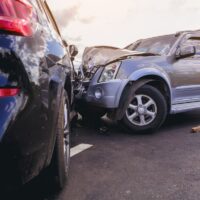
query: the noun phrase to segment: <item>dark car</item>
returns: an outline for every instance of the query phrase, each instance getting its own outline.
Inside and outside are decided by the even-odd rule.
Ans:
[[[68,173],[70,156],[70,115],[73,102],[73,80],[74,74],[71,59],[76,54],[74,46],[67,46],[67,42],[63,41],[58,28],[47,4],[45,0],[1,0],[0,3],[0,160],[0,179],[1,185],[18,186],[28,182],[45,169],[48,171],[50,177],[56,182],[58,187],[62,188]]]
[[[82,86],[77,96],[79,104],[78,110],[83,116],[87,114],[87,117],[97,115],[101,116],[108,112],[110,117],[116,120],[125,127],[134,132],[138,132],[151,131],[159,128],[165,120],[167,115],[194,110],[200,108],[200,30],[195,31],[185,31],[174,34],[161,36],[140,40],[130,45],[123,49],[101,46],[86,48],[83,57],[82,67],[80,71],[83,77]],[[88,105],[88,109],[84,105]]]

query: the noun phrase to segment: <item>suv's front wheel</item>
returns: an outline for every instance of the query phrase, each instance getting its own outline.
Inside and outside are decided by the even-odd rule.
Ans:
[[[129,100],[129,104],[126,110],[123,118],[121,122],[130,130],[134,132],[145,132],[147,131],[151,132],[159,128],[163,123],[166,118],[167,114],[167,104],[165,99],[161,92],[157,89],[156,88],[149,85],[145,85],[132,94]]]

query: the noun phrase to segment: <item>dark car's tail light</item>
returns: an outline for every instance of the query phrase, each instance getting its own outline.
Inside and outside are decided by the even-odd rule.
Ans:
[[[27,1],[29,0],[0,0],[0,31],[5,31],[10,33],[19,35],[24,36],[31,36],[32,34],[32,27],[31,23],[32,13],[33,12],[31,4]]]
[[[19,94],[20,90],[19,88],[0,88],[0,97],[4,97],[17,96],[15,95]]]

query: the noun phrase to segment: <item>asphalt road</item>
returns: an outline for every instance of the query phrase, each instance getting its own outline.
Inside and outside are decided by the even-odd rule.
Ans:
[[[68,183],[62,192],[58,194],[54,194],[52,188],[48,188],[48,183],[42,185],[38,179],[24,188],[19,194],[15,195],[15,199],[38,200],[132,200],[200,200],[200,134],[191,134],[190,131],[193,126],[200,125],[200,110],[193,112],[171,116],[167,120],[162,128],[157,133],[146,135],[129,134],[121,130],[117,125],[107,121],[105,122],[110,130],[105,134],[100,133],[95,126],[78,128],[76,130],[75,145],[83,143],[95,145],[93,147],[71,158],[71,168]]]

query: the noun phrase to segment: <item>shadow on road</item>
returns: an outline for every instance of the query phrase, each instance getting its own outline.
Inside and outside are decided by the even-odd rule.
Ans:
[[[194,111],[183,113],[177,114],[168,116],[167,120],[166,121],[161,129],[170,129],[170,130],[175,128],[184,127],[191,126],[191,130],[192,128],[192,126],[196,126],[200,125],[200,110],[196,110],[198,111]],[[189,131],[191,131],[190,129]]]
[[[25,186],[19,191],[17,193],[7,194],[6,196],[0,197],[1,200],[11,200],[15,199],[24,200],[51,200],[55,199],[56,194],[54,189],[50,183],[46,181],[44,177],[39,177],[34,180],[30,183]],[[131,137],[130,133],[127,133],[121,130],[117,124],[107,119],[102,119],[104,120],[95,124],[85,124],[87,125],[82,124],[75,132],[76,133],[75,140],[76,140],[75,144],[79,144],[79,136],[84,137],[84,134],[87,135],[84,139],[89,140],[87,139],[94,138],[90,140],[93,140],[98,136],[99,137],[107,135],[108,135],[110,139],[112,136],[114,140],[115,136],[117,138],[123,134],[126,136]],[[188,134],[193,126],[197,126],[200,125],[200,110],[196,110],[198,111],[179,114],[169,116],[160,131],[159,131],[155,134],[164,134],[171,131],[175,130],[184,129],[182,130],[188,129]],[[108,129],[104,132],[101,132],[100,129],[103,125],[104,126]],[[88,133],[84,133],[88,131],[86,130],[89,130],[89,137],[88,137]],[[141,137],[145,137],[144,135]],[[136,136],[135,134],[132,135]],[[84,131],[81,130],[84,129]],[[92,141],[87,141],[90,142]]]
[[[7,192],[6,194],[2,194],[0,197],[1,200],[11,200],[15,199],[24,200],[49,200],[53,199],[54,195],[56,195],[56,192],[52,184],[47,181],[48,179],[44,176],[39,176],[23,187],[14,192]]]

